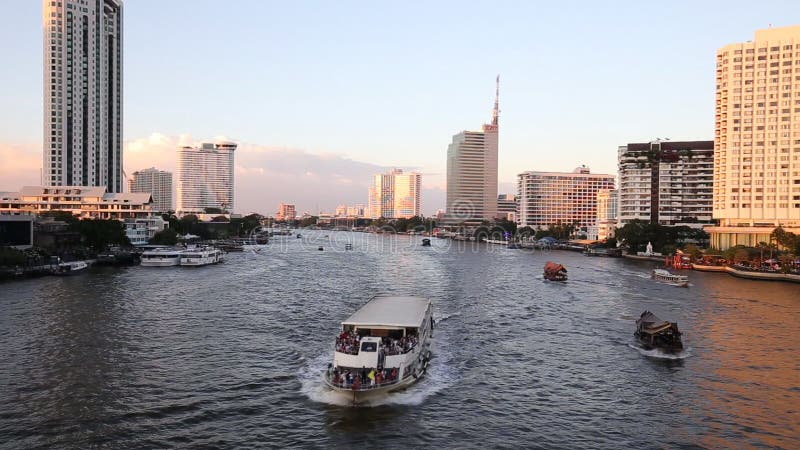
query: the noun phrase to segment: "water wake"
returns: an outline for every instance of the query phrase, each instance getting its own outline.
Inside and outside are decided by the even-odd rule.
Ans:
[[[676,354],[666,353],[658,349],[647,350],[637,345],[628,343],[630,344],[627,345],[631,348],[637,350],[641,354],[648,357],[659,359],[676,360],[680,360],[685,359],[691,356],[691,352],[692,348],[688,347],[681,352]]]

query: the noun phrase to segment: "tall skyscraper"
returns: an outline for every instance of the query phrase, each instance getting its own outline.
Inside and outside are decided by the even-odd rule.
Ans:
[[[177,189],[178,204],[177,209],[177,215],[203,213],[207,207],[233,212],[234,208],[234,152],[238,145],[229,141],[218,143],[204,143],[199,147],[186,146],[179,149]]]
[[[719,226],[707,228],[711,236],[711,247],[725,249],[739,244],[753,246],[761,242],[769,242],[769,234],[779,224],[789,231],[800,232],[800,26],[756,30],[754,40],[725,46],[718,50],[716,57],[716,103],[714,156],[713,218],[719,220]]]
[[[668,141],[657,140],[647,143],[632,143],[618,147],[619,193],[619,227],[637,219],[663,225],[674,225],[687,222],[710,223],[712,219],[712,191],[714,160],[713,141]]]
[[[43,184],[47,186],[103,186],[110,192],[122,192],[123,185],[122,130],[122,0],[43,0],[43,26],[44,36],[43,59],[44,74],[43,169]]]
[[[595,227],[597,220],[597,191],[614,189],[614,176],[606,174],[591,174],[589,168],[582,166],[570,173],[556,172],[525,172],[518,175],[518,198],[519,211],[517,222],[518,226],[541,227],[557,224],[576,224],[581,228]]]
[[[415,172],[405,173],[400,169],[395,169],[387,173],[374,175],[373,185],[369,187],[369,204],[370,218],[409,218],[421,215],[421,174]]]
[[[173,211],[172,193],[173,183],[172,184],[173,175],[171,172],[163,171],[151,168],[133,172],[129,185],[129,191],[133,193],[148,193],[152,195],[153,201],[153,212],[163,212]]]
[[[472,224],[494,219],[497,214],[498,172],[499,100],[499,74],[497,78],[496,94],[491,123],[484,124],[481,131],[463,131],[453,136],[453,142],[448,146],[447,159],[447,182],[445,223],[454,225],[462,222]]]

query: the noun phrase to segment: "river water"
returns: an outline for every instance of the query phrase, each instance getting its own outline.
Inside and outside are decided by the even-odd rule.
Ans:
[[[0,448],[213,447],[520,448],[734,448],[751,447],[800,448],[800,285],[742,280],[723,274],[691,272],[689,289],[655,283],[647,276],[654,263],[588,257],[565,251],[548,253],[434,239],[432,247],[420,247],[420,238],[339,232],[311,232],[302,238],[277,238],[260,251],[229,254],[225,264],[199,268],[92,268],[90,273],[64,278],[50,277],[0,284]],[[374,405],[354,407],[324,387],[320,375],[332,358],[333,340],[340,322],[372,296],[378,293],[427,296],[433,300],[436,319],[434,355],[428,374],[409,390],[379,399]],[[633,340],[634,321],[645,308],[680,325],[688,351],[674,359],[638,349]],[[541,269],[548,259],[567,265],[570,280],[565,284],[542,281]]]

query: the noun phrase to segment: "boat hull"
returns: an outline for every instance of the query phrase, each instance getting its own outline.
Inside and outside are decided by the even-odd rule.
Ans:
[[[166,258],[158,260],[141,260],[140,265],[147,267],[159,267],[180,266],[180,257],[176,257],[174,258]]]
[[[338,386],[332,382],[327,373],[323,374],[323,380],[328,387],[334,391],[341,394],[356,403],[360,403],[389,394],[390,393],[404,390],[413,385],[426,374],[431,355],[430,350],[426,350],[426,353],[419,365],[406,377],[394,383],[389,384],[372,388],[353,390],[355,389]]]
[[[676,354],[682,352],[684,348],[683,347],[682,343],[678,344],[668,345],[652,345],[645,339],[637,333],[635,335],[637,341],[642,348],[646,350],[658,350],[664,353]]]

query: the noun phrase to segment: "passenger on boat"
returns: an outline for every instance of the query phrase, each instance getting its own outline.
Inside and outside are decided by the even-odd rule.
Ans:
[[[329,368],[330,379],[333,385],[344,388],[351,387],[354,389],[359,389],[367,387],[372,388],[393,383],[397,380],[397,368],[378,370],[372,369],[368,372],[364,369],[357,371],[348,370],[344,371],[337,368],[333,369]]]
[[[335,345],[337,352],[349,354],[353,355],[357,355],[358,353],[360,341],[360,336],[352,330],[348,332],[343,332],[337,337]]]

